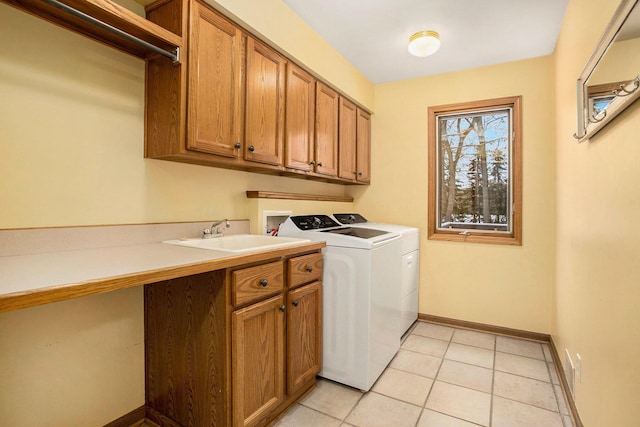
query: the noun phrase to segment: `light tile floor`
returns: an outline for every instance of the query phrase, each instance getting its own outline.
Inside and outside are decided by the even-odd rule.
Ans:
[[[400,426],[415,427],[573,427],[571,422],[550,353],[548,344],[444,326],[418,321],[404,341],[398,353],[369,392],[365,393],[337,383],[319,378],[317,387],[278,422],[277,427],[299,426],[310,427],[338,426],[383,427]]]

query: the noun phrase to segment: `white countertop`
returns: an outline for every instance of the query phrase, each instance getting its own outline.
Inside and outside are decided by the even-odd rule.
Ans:
[[[7,311],[87,295],[147,284],[179,277],[227,268],[307,251],[316,250],[324,246],[324,243],[302,242],[295,245],[266,251],[245,253],[236,255],[225,252],[184,247],[160,243],[152,243],[113,247],[64,251],[8,256],[0,256],[0,311]]]

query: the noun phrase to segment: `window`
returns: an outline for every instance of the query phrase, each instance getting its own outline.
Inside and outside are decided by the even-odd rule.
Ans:
[[[521,97],[512,97],[428,108],[428,165],[429,169],[428,204],[428,239],[441,240],[520,245],[521,241],[522,172],[521,145]]]
[[[625,85],[625,81],[620,81],[618,82],[588,86],[587,89],[587,94],[589,119],[597,121],[605,118],[603,117],[598,117],[616,97],[615,92]]]

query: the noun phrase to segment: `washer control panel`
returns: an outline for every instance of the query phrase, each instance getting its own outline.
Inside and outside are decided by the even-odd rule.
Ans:
[[[301,230],[313,230],[337,227],[340,225],[327,215],[305,215],[303,216],[291,216],[290,218],[297,227]]]

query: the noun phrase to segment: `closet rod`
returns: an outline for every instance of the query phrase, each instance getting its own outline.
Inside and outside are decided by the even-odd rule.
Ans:
[[[41,0],[44,2],[79,18],[118,35],[123,38],[140,45],[154,52],[173,60],[174,64],[180,62],[179,52],[180,54],[180,48],[176,47],[173,52],[169,52],[135,36],[130,34],[111,25],[101,21],[85,13],[67,5],[57,0]]]

